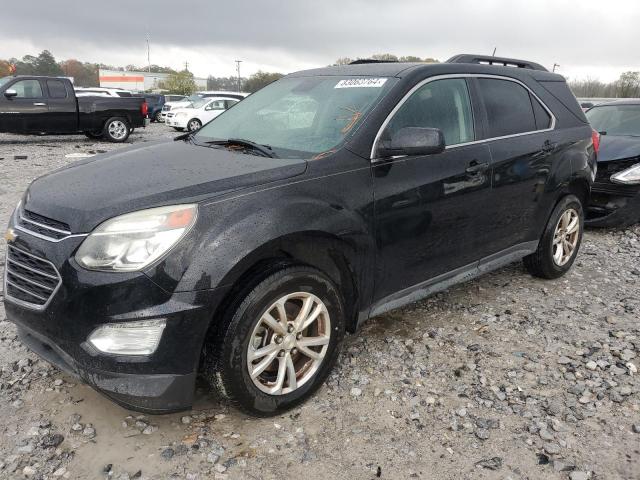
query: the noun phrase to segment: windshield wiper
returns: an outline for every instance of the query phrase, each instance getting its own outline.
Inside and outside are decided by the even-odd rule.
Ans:
[[[272,158],[277,158],[276,154],[275,154],[270,146],[266,145],[259,144],[249,140],[243,139],[233,138],[223,140],[215,140],[204,142],[204,143],[212,145],[227,145],[234,144],[249,148],[259,152],[263,154],[264,156]]]

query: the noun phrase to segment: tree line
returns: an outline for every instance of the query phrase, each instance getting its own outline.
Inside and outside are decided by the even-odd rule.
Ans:
[[[584,80],[573,80],[568,83],[576,97],[597,98],[636,98],[640,97],[640,72],[636,71],[629,71],[621,74],[619,78],[615,81],[606,83],[596,79],[588,78]]]
[[[198,90],[193,74],[187,70],[178,71],[170,67],[155,65],[141,67],[136,65],[116,66],[99,63],[83,62],[76,59],[57,61],[52,53],[45,49],[38,56],[26,55],[20,59],[16,58],[0,59],[0,77],[11,75],[37,75],[73,77],[75,85],[79,87],[99,87],[99,69],[119,71],[139,71],[170,74],[167,81],[161,83],[160,88],[165,89],[170,93],[188,95]],[[247,92],[253,92],[283,76],[279,73],[265,72],[259,71],[247,78],[243,76],[240,80],[240,90]],[[210,75],[207,79],[207,90],[227,90],[234,91],[238,89],[238,77],[215,77]]]

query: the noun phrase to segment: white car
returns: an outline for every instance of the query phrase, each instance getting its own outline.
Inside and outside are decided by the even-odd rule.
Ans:
[[[221,97],[230,98],[241,100],[250,94],[249,93],[220,91],[200,91],[189,96],[178,102],[165,102],[158,121],[165,121],[168,113],[169,112],[176,109],[189,107],[193,103],[205,98]]]
[[[177,130],[181,131],[185,129],[189,131],[193,131],[197,130],[232,106],[241,101],[235,98],[221,97],[213,97],[209,98],[202,98],[193,102],[190,106],[169,111],[165,118],[166,125],[170,126]]]
[[[119,97],[132,97],[133,95],[131,91],[120,89],[112,88],[90,87],[78,87],[74,88],[76,96],[96,96]]]

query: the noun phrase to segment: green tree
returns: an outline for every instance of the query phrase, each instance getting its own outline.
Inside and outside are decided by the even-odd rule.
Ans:
[[[622,73],[620,77],[616,83],[616,96],[622,98],[627,98],[640,96],[640,72],[636,71],[630,71]]]
[[[210,75],[207,79],[207,90],[235,91],[237,90],[238,86],[238,78],[234,76],[228,77],[214,77]],[[245,78],[240,78],[241,84],[242,85],[248,80]]]
[[[280,73],[266,72],[259,71],[249,77],[244,83],[243,90],[252,93],[279,79],[283,77],[283,74]]]
[[[75,86],[88,87],[94,87],[99,85],[98,72],[98,68],[95,64],[83,63],[74,59],[69,59],[60,63],[60,66],[63,72],[64,76],[73,77]]]
[[[38,56],[36,60],[36,75],[55,76],[59,76],[63,75],[63,71],[57,63],[53,55],[47,50],[43,50]]]
[[[191,95],[196,89],[196,85],[193,74],[186,70],[170,74],[167,80],[159,85],[161,89],[168,90],[170,93],[182,95]]]
[[[383,53],[381,54],[375,54],[371,56],[371,59],[375,60],[386,61],[390,61],[395,62],[393,61],[398,61],[398,57],[395,55],[387,53]]]

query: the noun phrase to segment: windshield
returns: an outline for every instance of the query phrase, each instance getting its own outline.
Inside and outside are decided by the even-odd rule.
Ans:
[[[604,106],[597,106],[587,111],[586,115],[593,128],[602,133],[606,133],[606,135],[623,136],[640,136],[640,105],[606,105]]]
[[[357,129],[367,114],[393,85],[395,79],[366,77],[315,76],[311,77],[285,78],[273,83],[244,99],[200,129],[194,138],[200,142],[231,139],[242,139],[269,146],[278,157],[289,158],[310,158],[322,153],[329,153]]]
[[[199,108],[203,106],[209,102],[211,100],[209,99],[198,98],[198,99],[193,101],[191,105],[188,107],[186,108]]]
[[[14,78],[15,77],[11,77],[7,76],[9,77],[4,77],[0,78],[0,87],[8,82]]]

